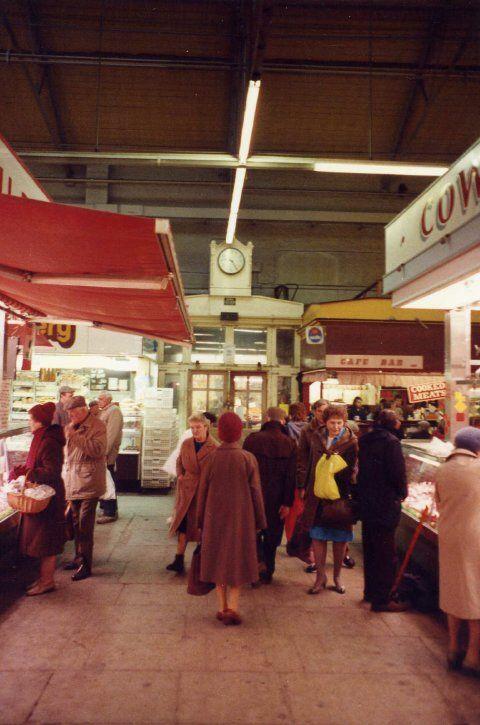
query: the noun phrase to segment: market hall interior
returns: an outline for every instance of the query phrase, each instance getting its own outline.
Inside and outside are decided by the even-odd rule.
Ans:
[[[469,0],[101,0],[3,0],[0,16],[0,629],[0,723],[243,723],[480,724],[478,668],[447,672],[448,639],[444,616],[438,611],[439,513],[433,504],[435,472],[450,453],[446,440],[465,424],[480,428],[480,300],[479,221],[480,3]],[[357,566],[341,570],[346,592],[316,589],[302,562],[279,547],[274,580],[242,591],[241,626],[225,626],[218,618],[215,595],[194,598],[187,593],[187,577],[165,569],[183,561],[168,533],[176,485],[175,460],[165,467],[195,412],[237,414],[242,421],[242,438],[258,430],[272,407],[291,413],[290,430],[298,433],[298,402],[315,419],[311,404],[320,399],[341,404],[360,440],[376,426],[380,406],[399,415],[410,496],[402,502],[396,545],[401,559],[418,533],[409,568],[432,611],[374,611],[365,601],[360,525],[349,553]],[[56,581],[33,585],[37,565],[17,555],[21,506],[35,508],[14,469],[33,460],[30,409],[63,404],[62,395],[76,396],[75,408],[123,415],[123,431],[109,463],[109,489],[94,530],[94,561],[71,561],[72,543],[57,560]],[[408,604],[393,597],[382,609]],[[292,514],[302,508],[297,490]],[[476,536],[464,557],[475,555]],[[184,562],[190,568],[191,542]]]
[[[480,722],[480,689],[475,681],[445,670],[446,629],[436,616],[416,613],[373,613],[361,601],[363,589],[360,548],[353,548],[359,564],[343,576],[347,591],[343,597],[330,590],[315,598],[306,594],[313,577],[304,573],[301,561],[287,557],[283,547],[278,556],[278,571],[272,584],[245,593],[242,626],[226,628],[214,618],[215,594],[195,598],[186,593],[186,578],[164,571],[175,549],[167,535],[172,498],[161,496],[120,496],[121,517],[114,525],[96,528],[95,576],[83,582],[73,583],[67,572],[59,573],[57,591],[44,597],[21,598],[2,608],[0,623],[0,723],[255,723],[333,723],[356,723],[473,723]],[[0,580],[1,592],[11,591],[16,582],[4,577]]]

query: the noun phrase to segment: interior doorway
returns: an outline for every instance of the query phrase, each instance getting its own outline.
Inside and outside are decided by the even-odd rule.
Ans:
[[[261,424],[266,407],[266,376],[264,373],[250,372],[231,373],[231,396],[234,412],[238,414],[247,429]]]

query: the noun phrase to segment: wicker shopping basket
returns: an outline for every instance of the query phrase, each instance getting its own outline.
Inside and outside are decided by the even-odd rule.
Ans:
[[[9,492],[7,495],[7,500],[10,507],[22,513],[29,514],[36,514],[41,512],[47,508],[53,495],[44,499],[35,499],[24,495],[24,493],[17,493]],[[29,487],[33,487],[31,483]]]

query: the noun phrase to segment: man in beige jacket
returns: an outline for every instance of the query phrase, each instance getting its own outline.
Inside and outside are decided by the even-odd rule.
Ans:
[[[98,417],[91,415],[83,396],[74,396],[68,402],[67,406],[70,422],[64,429],[66,440],[64,470],[63,474],[66,496],[72,508],[75,540],[75,559],[64,567],[73,571],[72,580],[78,581],[91,576],[95,517],[96,508],[99,498],[105,493],[106,483],[106,460],[107,440],[106,427]]]
[[[103,392],[98,395],[99,413],[100,420],[105,424],[107,432],[107,466],[115,485],[115,463],[119,452],[123,431],[123,416],[119,406],[112,402],[112,397],[108,392]],[[118,519],[118,507],[116,493],[115,497],[100,501],[100,507],[104,514],[97,519],[97,523],[104,524],[113,522]]]

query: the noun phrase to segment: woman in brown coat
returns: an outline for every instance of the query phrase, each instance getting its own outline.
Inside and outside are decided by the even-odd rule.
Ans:
[[[29,481],[40,484],[46,484],[55,489],[55,493],[46,509],[38,514],[22,514],[19,535],[19,545],[21,553],[28,556],[40,558],[40,577],[27,591],[27,595],[33,596],[53,591],[55,587],[54,577],[55,567],[55,557],[63,551],[65,540],[65,491],[61,475],[64,457],[63,450],[65,439],[61,426],[52,424],[56,404],[35,405],[29,412],[29,422],[33,438],[25,466],[16,467],[13,472],[15,477],[28,474]]]
[[[455,438],[455,449],[436,472],[436,498],[439,514],[438,524],[440,607],[448,616],[449,642],[447,661],[449,669],[460,669],[476,677],[480,677],[480,429],[466,426],[458,432]],[[459,641],[459,637],[462,620],[467,620],[469,633],[467,652],[462,651]]]
[[[316,582],[309,590],[309,594],[317,594],[326,587],[327,579],[325,568],[328,541],[332,541],[334,561],[334,585],[332,589],[341,594],[346,593],[340,578],[347,543],[353,540],[352,525],[340,520],[325,525],[322,516],[331,502],[351,499],[351,486],[355,480],[358,456],[358,445],[357,438],[346,425],[346,409],[339,405],[329,405],[324,412],[325,426],[313,434],[306,486],[305,510],[302,517],[303,525],[309,529],[313,542],[313,547],[317,572]],[[333,476],[333,488],[318,495],[319,490],[316,485],[317,465],[324,455],[327,461],[333,459],[333,464],[339,463]]]
[[[187,543],[191,541],[199,542],[200,537],[196,522],[197,494],[202,469],[217,445],[209,433],[209,420],[201,413],[196,413],[189,417],[189,422],[193,437],[186,439],[181,446],[176,465],[177,471],[177,481],[175,509],[169,533],[170,536],[178,536],[177,552],[174,561],[165,568],[170,571],[184,573],[184,559]]]
[[[257,531],[267,528],[258,467],[255,457],[250,453],[240,448],[239,442],[242,431],[242,421],[235,413],[227,412],[220,417],[217,431],[222,443],[210,457],[202,473],[198,499],[197,522],[202,532],[201,567],[200,577],[202,581],[216,583],[219,606],[217,618],[225,624],[241,624],[241,619],[238,611],[240,588],[243,584],[250,584],[258,580],[258,565],[256,539]]]

